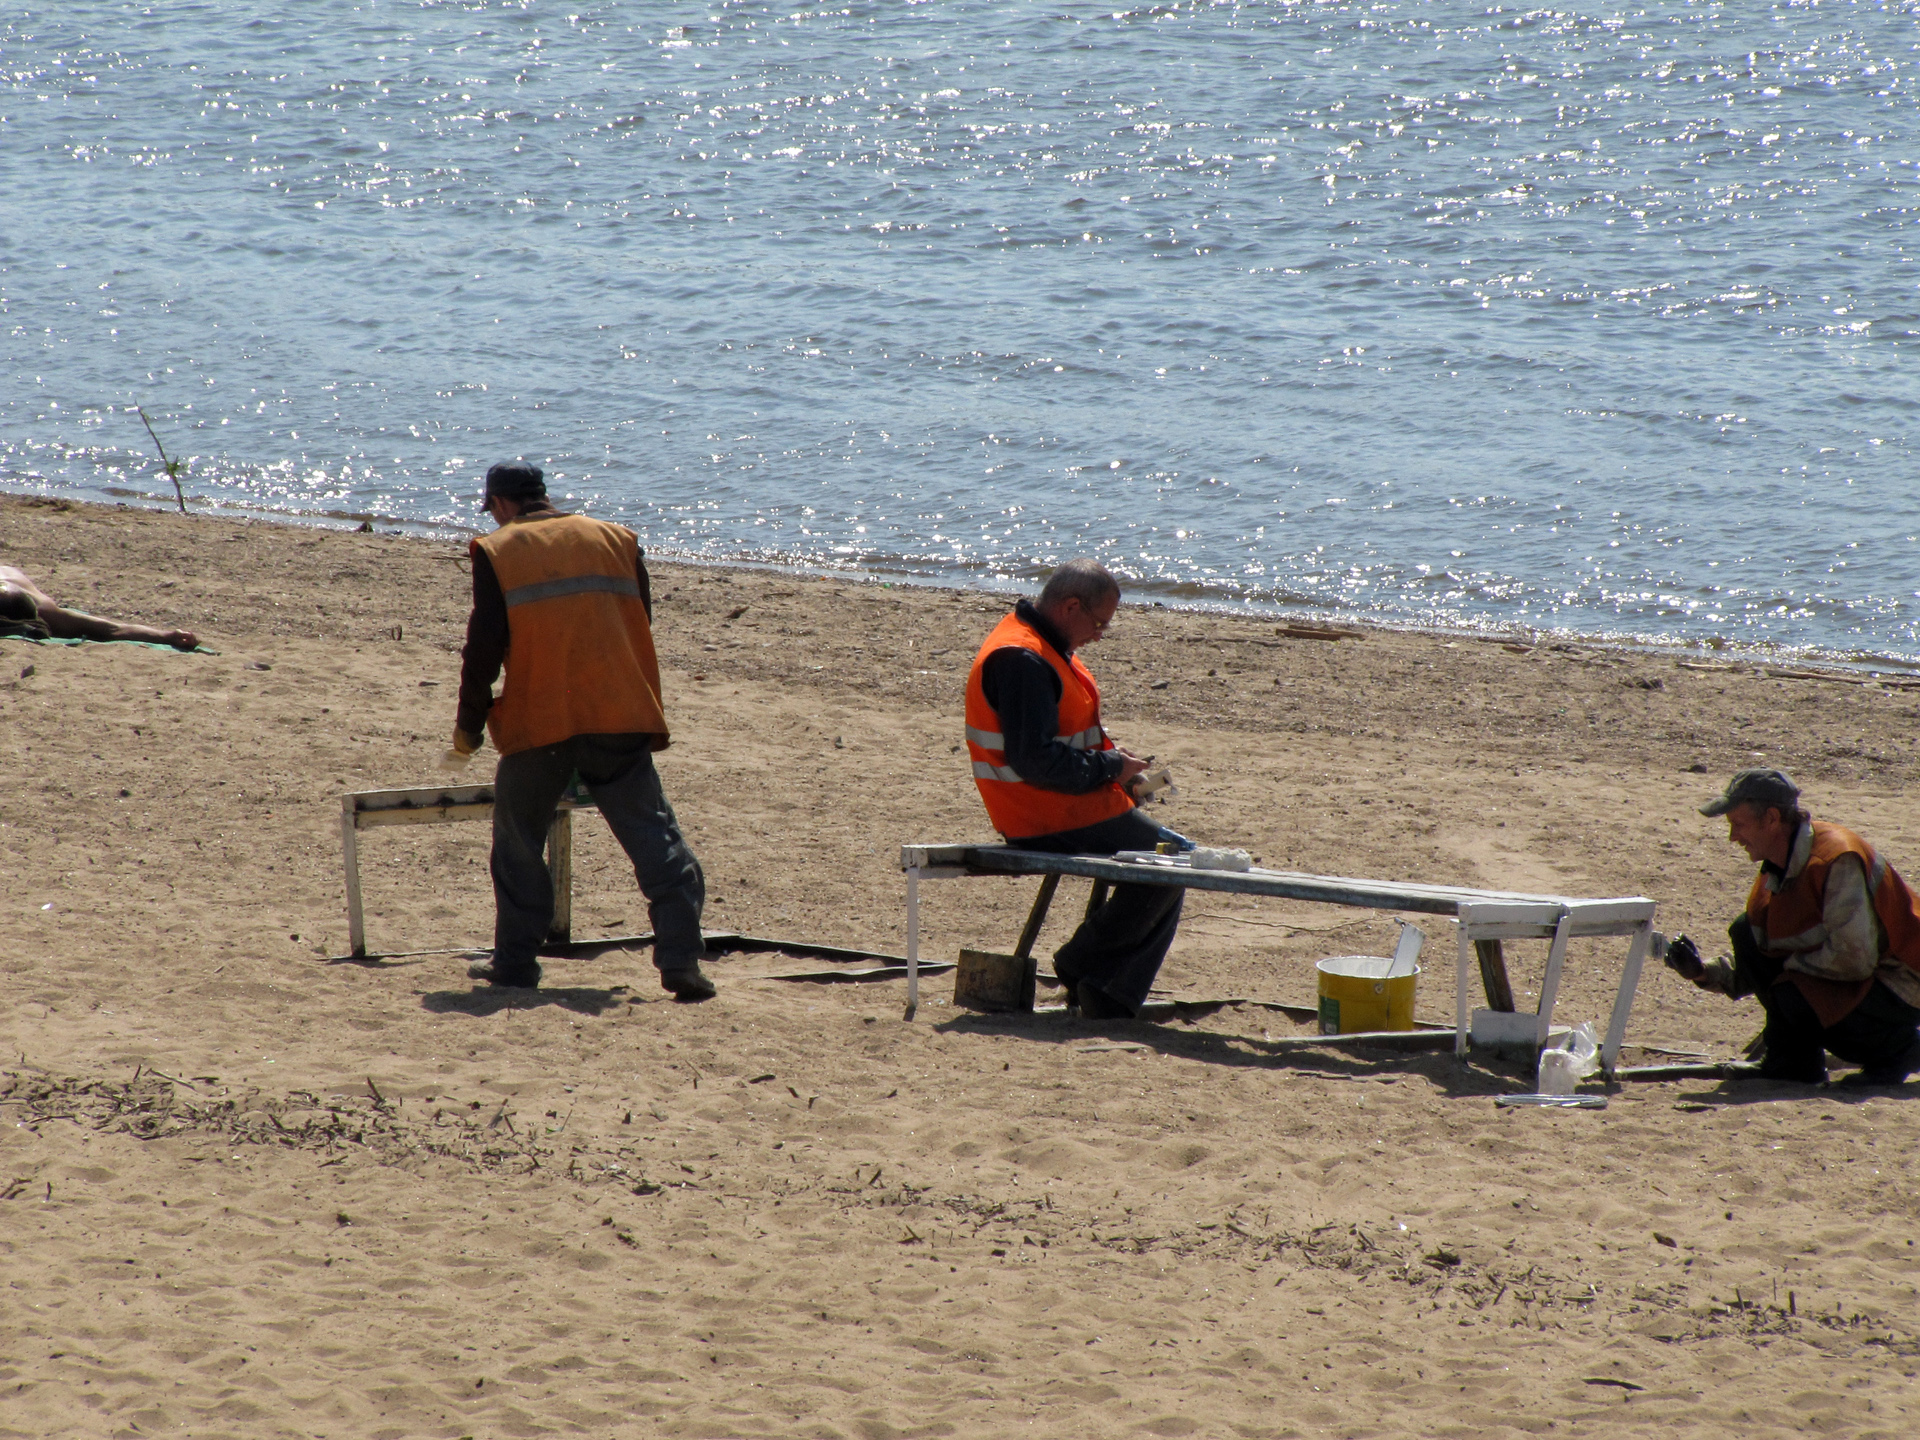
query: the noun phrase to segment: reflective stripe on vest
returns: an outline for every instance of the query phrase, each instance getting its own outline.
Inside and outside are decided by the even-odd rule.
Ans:
[[[528,603],[578,594],[605,593],[641,598],[637,579],[594,574],[531,583],[503,592],[504,602],[509,609]]]
[[[1056,737],[1059,742],[1077,750],[1098,749],[1107,748],[1104,729],[1097,725],[1071,735],[1063,734]],[[1004,736],[998,732],[980,730],[968,725],[965,732],[968,742],[984,749],[1003,751],[1005,747]]]
[[[994,780],[1012,783],[1023,783],[1023,778],[1011,766],[999,765],[984,761],[972,761],[972,773],[976,779]]]
[[[490,711],[487,724],[495,746],[502,756],[588,734],[652,734],[658,749],[666,744],[667,732],[651,630],[637,579],[638,543],[631,530],[583,516],[538,514],[522,517],[471,543],[473,551],[488,555],[506,603],[509,631],[503,692]]]
[[[1108,783],[1077,796],[1030,786],[1007,761],[999,716],[985,698],[981,672],[989,655],[1006,648],[1023,648],[1040,655],[1055,671],[1061,685],[1056,741],[1077,750],[1109,749],[1112,745],[1100,723],[1098,686],[1081,661],[1064,657],[1015,614],[1010,614],[998,624],[976,655],[967,683],[965,732],[973,775],[992,823],[1002,835],[1015,840],[1081,828],[1129,811],[1135,803],[1118,784]]]

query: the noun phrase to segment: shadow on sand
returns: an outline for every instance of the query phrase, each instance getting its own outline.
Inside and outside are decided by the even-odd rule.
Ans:
[[[1403,1076],[1420,1075],[1449,1095],[1491,1097],[1528,1088],[1520,1066],[1490,1066],[1480,1057],[1464,1063],[1445,1052],[1366,1047],[1338,1048],[1300,1044],[1302,1036],[1270,1040],[1206,1029],[1193,1022],[1234,1004],[1226,1002],[1181,1005],[1171,1024],[1145,1020],[1087,1020],[1059,1010],[1022,1014],[962,1013],[937,1023],[934,1028],[944,1034],[1010,1035],[1038,1043],[1094,1049],[1129,1048],[1223,1067],[1289,1071],[1305,1076],[1391,1082]]]
[[[421,996],[422,1007],[433,1014],[462,1014],[485,1018],[506,1011],[524,1011],[554,1006],[587,1016],[598,1016],[628,1003],[626,987],[598,988],[543,988],[531,990],[483,986],[470,990],[448,990],[428,992]]]
[[[1756,1075],[1725,1078],[1715,1089],[1680,1093],[1675,1098],[1676,1105],[1688,1110],[1707,1110],[1820,1098],[1843,1104],[1857,1104],[1872,1099],[1912,1100],[1920,1097],[1920,1084],[1912,1081],[1899,1086],[1885,1085],[1843,1084],[1832,1081],[1822,1085],[1780,1080],[1767,1080]]]

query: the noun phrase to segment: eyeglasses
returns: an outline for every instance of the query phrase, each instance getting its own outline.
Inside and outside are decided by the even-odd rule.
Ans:
[[[1103,618],[1093,609],[1075,597],[1074,603],[1078,604],[1081,614],[1097,633],[1104,633],[1117,617],[1117,610]]]

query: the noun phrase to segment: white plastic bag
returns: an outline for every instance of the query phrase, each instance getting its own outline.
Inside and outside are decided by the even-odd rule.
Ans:
[[[1548,1048],[1541,1052],[1538,1071],[1537,1093],[1544,1095],[1570,1095],[1574,1093],[1577,1081],[1574,1056],[1567,1050],[1559,1048]]]
[[[1538,1075],[1538,1093],[1552,1095],[1571,1095],[1579,1079],[1597,1072],[1600,1065],[1598,1040],[1590,1022],[1583,1022],[1567,1034],[1563,1045],[1543,1049],[1540,1055]]]
[[[1591,1022],[1582,1022],[1569,1033],[1565,1047],[1575,1058],[1575,1072],[1577,1076],[1583,1077],[1596,1073],[1600,1067],[1598,1039]]]

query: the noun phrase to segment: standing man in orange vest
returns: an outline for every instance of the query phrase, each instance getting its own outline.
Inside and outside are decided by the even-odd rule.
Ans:
[[[1776,769],[1751,769],[1736,773],[1722,795],[1700,808],[1703,815],[1727,817],[1730,840],[1760,864],[1744,913],[1728,928],[1734,957],[1702,965],[1693,942],[1682,935],[1669,947],[1668,964],[1699,986],[1737,998],[1754,993],[1766,1012],[1762,1077],[1819,1084],[1826,1080],[1824,1051],[1863,1067],[1840,1083],[1854,1085],[1900,1085],[1920,1066],[1920,903],[1902,878],[1859,836],[1839,825],[1811,820],[1790,777]]]
[[[991,632],[973,662],[966,689],[966,735],[974,776],[992,824],[1013,846],[1056,853],[1110,854],[1129,849],[1150,849],[1169,834],[1138,810],[1128,788],[1148,762],[1113,745],[1102,726],[1098,685],[1075,652],[1103,638],[1120,602],[1119,582],[1092,560],[1074,560],[1054,572],[1035,602],[1022,601]],[[1055,954],[1055,971],[1068,987],[1068,999],[1088,1018],[1130,1018],[1138,1015],[1175,935],[1183,893],[1179,887],[1120,884]]]
[[[631,861],[650,908],[661,985],[681,1001],[703,1001],[717,992],[702,970],[704,878],[662,790],[651,756],[670,743],[652,637],[650,583],[634,533],[620,526],[557,511],[548,500],[542,470],[521,460],[491,466],[482,503],[500,528],[471,542],[474,604],[468,625],[452,750],[463,757],[478,749],[483,721],[501,757],[496,771],[491,872],[497,900],[494,956],[468,970],[471,977],[497,986],[532,988],[540,981],[537,951],[551,924],[555,899],[542,848],[559,801],[576,771]],[[505,664],[504,691],[496,702],[490,687]]]

